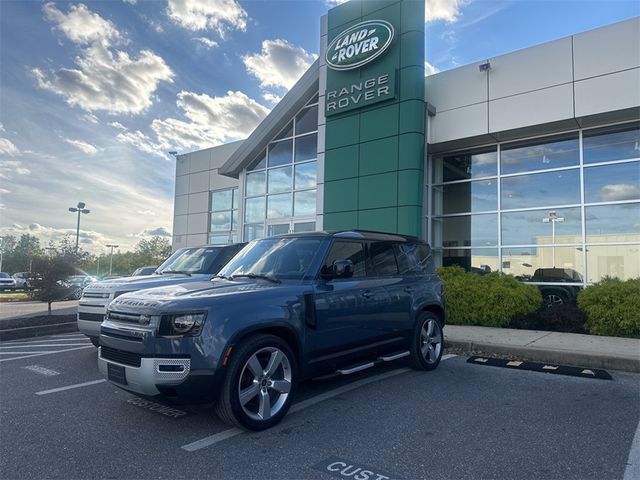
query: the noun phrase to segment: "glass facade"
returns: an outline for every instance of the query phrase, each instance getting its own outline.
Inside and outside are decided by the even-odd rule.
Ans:
[[[507,142],[469,151],[445,153],[432,157],[429,187],[431,202],[429,216],[431,242],[442,265],[460,265],[467,269],[479,272],[502,271],[534,283],[547,282],[574,283],[580,285],[596,282],[608,275],[626,279],[640,276],[640,126],[635,123],[604,128],[590,129],[516,142]]]
[[[239,197],[238,188],[231,188],[229,189],[218,190],[210,192],[209,241],[210,244],[225,244],[236,243],[238,240],[238,213]]]
[[[285,233],[315,230],[316,200],[317,145],[318,115],[318,99],[315,95],[269,144],[265,152],[257,159],[254,165],[246,170],[244,177],[244,241]]]

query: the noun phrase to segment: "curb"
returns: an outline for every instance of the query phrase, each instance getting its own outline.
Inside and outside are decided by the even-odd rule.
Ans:
[[[68,333],[78,331],[77,325],[76,321],[69,322],[21,327],[5,329],[0,330],[0,341],[4,341],[11,340],[29,338],[55,334],[62,333]]]
[[[467,353],[505,356],[532,361],[599,369],[624,371],[635,373],[640,373],[640,360],[636,358],[609,356],[571,351],[565,351],[532,347],[523,347],[508,345],[485,343],[470,341],[460,341],[445,339],[446,348],[458,350]]]

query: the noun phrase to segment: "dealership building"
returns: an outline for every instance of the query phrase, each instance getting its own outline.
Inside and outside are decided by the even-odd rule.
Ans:
[[[424,2],[412,0],[351,1],[337,6],[321,18],[320,57],[245,140],[177,156],[173,237],[173,248],[206,244],[225,244],[292,232],[320,230],[362,229],[414,235],[430,241],[439,265],[460,265],[475,271],[501,271],[539,282],[589,284],[608,275],[624,279],[640,276],[640,17],[509,53],[425,77],[425,43]],[[563,277],[542,275],[550,270],[565,272]]]

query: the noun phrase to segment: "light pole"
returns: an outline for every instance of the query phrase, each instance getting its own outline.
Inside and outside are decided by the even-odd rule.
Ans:
[[[555,223],[561,223],[565,221],[564,217],[559,217],[554,209],[554,211],[549,211],[549,216],[542,219],[543,223],[552,223],[552,256],[553,268],[555,268]]]
[[[110,257],[110,263],[109,272],[109,276],[111,276],[112,272],[112,266],[113,252],[114,248],[118,248],[119,246],[120,245],[111,244],[107,244],[106,246],[107,248],[111,248]]]
[[[79,238],[80,220],[81,214],[89,214],[91,210],[85,208],[85,202],[78,202],[77,207],[70,207],[68,210],[73,213],[77,212],[77,224],[76,239],[75,252],[77,255],[78,251]]]

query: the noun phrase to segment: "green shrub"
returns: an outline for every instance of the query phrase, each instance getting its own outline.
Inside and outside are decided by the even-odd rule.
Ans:
[[[640,338],[640,278],[623,281],[612,278],[607,278],[581,291],[578,296],[578,306],[587,314],[587,329],[591,334]]]
[[[526,315],[535,311],[541,306],[542,299],[539,289],[534,286],[521,283],[512,276],[494,272],[483,275],[466,272],[462,267],[439,267],[438,273],[443,282],[445,287],[447,318],[448,323],[463,325],[476,325],[496,327],[503,327],[509,324],[511,319],[520,315]]]

